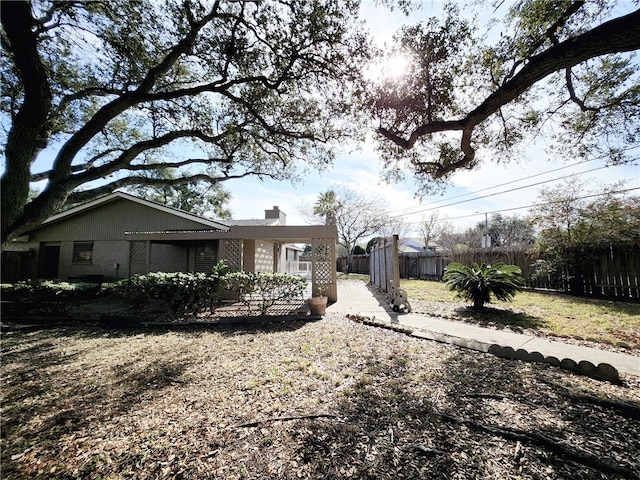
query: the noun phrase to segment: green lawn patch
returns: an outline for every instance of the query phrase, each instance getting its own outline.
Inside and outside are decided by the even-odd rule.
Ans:
[[[451,315],[467,321],[490,322],[497,324],[514,325],[526,328],[543,329],[558,335],[590,337],[601,340],[620,341],[631,343],[640,343],[640,304],[625,302],[582,298],[559,294],[524,291],[518,293],[512,302],[491,302],[483,312],[475,312],[467,307],[467,303],[455,298],[455,292],[448,291],[442,282],[419,280],[401,279],[401,287],[406,290],[412,303],[423,302],[435,302],[450,306],[459,306],[452,311]],[[357,278],[350,274],[348,278]]]

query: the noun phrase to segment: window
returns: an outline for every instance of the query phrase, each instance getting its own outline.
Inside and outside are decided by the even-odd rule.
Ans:
[[[72,263],[77,264],[92,264],[93,254],[93,248],[94,242],[74,242],[73,247]]]
[[[218,240],[212,241],[199,241],[196,249],[195,272],[199,272],[210,273],[217,261],[218,253]]]

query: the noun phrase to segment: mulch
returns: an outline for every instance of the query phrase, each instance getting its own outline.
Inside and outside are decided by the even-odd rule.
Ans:
[[[37,478],[330,479],[413,479],[418,478],[499,479],[599,479],[640,478],[640,379],[632,377],[615,386],[548,366],[499,358],[356,323],[334,314],[317,321],[279,321],[257,324],[109,328],[103,325],[71,325],[30,330],[3,330],[2,395],[2,478]]]

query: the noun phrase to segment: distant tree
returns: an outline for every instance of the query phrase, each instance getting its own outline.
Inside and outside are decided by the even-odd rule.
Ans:
[[[432,241],[436,241],[442,234],[450,228],[449,224],[439,218],[439,212],[436,210],[427,215],[423,216],[420,222],[419,231],[425,247],[426,249]]]
[[[317,201],[311,206],[302,204],[298,207],[299,211],[308,222],[314,224],[326,224],[334,221],[338,231],[338,243],[343,246],[349,255],[360,240],[376,234],[384,228],[388,221],[385,204],[379,198],[372,195],[366,195],[345,186],[336,186],[324,192],[319,194]]]
[[[378,244],[384,240],[384,238],[382,237],[376,236],[378,237],[371,238],[368,242],[366,246],[365,250],[367,254],[370,254],[373,248]]]
[[[516,216],[504,216],[498,213],[490,216],[488,232],[491,239],[491,245],[497,247],[531,247],[535,242],[535,232],[532,224],[529,220]]]
[[[336,215],[336,211],[338,208],[338,202],[335,191],[329,189],[328,191],[321,193],[316,201],[313,205],[313,216],[324,216],[324,225],[336,225],[337,221]]]
[[[231,199],[231,193],[223,187],[221,183],[212,183],[199,181],[185,184],[137,186],[128,189],[133,193],[143,198],[207,218],[224,219],[230,219],[232,215],[228,205]],[[173,173],[169,171],[159,171],[153,175],[162,175],[168,177],[173,177]]]
[[[356,245],[353,250],[353,255],[363,255],[367,253],[365,249],[358,245]]]
[[[581,272],[574,270],[582,261],[599,254],[598,249],[612,245],[628,245],[640,244],[640,197],[629,195],[623,184],[619,183],[603,186],[595,192],[587,190],[586,183],[574,177],[565,181],[559,186],[542,188],[539,192],[539,202],[531,211],[533,221],[539,232],[535,250],[541,258],[536,265],[537,275],[555,277],[578,278]]]
[[[479,248],[483,246],[482,239],[485,235],[486,228],[491,242],[491,247],[502,247],[525,248],[531,247],[535,242],[535,230],[530,220],[514,216],[504,216],[498,213],[489,216],[487,224],[483,221],[478,223],[474,228],[470,229],[466,232],[467,240],[470,247],[475,248]]]
[[[439,240],[439,244],[443,251],[448,254],[454,254],[464,252],[470,248],[469,244],[474,245],[480,241],[476,239],[477,232],[474,230],[468,230],[463,233],[457,233],[450,229],[448,229],[441,233]]]
[[[390,238],[394,235],[398,235],[400,241],[405,238],[409,237],[412,231],[411,226],[405,221],[404,217],[390,215],[384,225],[379,231],[379,235],[385,238]]]

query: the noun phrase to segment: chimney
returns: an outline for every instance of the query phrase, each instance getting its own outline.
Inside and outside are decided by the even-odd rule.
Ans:
[[[278,219],[281,226],[287,225],[286,224],[286,214],[282,211],[280,210],[278,206],[272,206],[274,207],[270,210],[265,210],[265,219]]]

